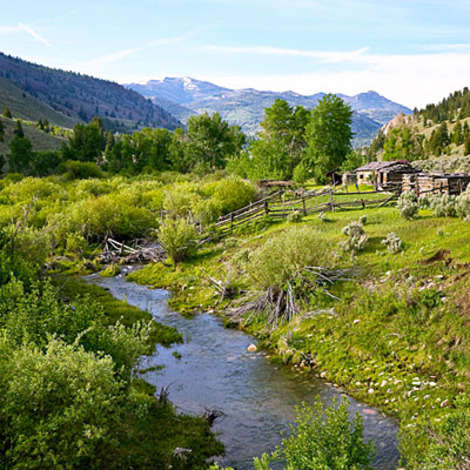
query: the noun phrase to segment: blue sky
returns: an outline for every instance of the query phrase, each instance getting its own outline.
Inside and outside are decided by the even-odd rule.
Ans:
[[[50,0],[13,2],[2,1],[0,24],[0,51],[50,66],[63,68],[121,82],[142,82],[167,76],[188,76],[235,88],[249,87],[282,91],[289,89],[305,94],[312,94],[320,91],[353,94],[371,89],[411,107],[423,105],[440,99],[456,89],[470,85],[470,0],[398,0],[391,2],[364,0],[174,0],[170,1],[152,0],[84,0],[76,2]]]

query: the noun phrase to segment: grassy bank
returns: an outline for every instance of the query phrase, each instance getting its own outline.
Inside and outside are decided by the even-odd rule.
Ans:
[[[306,369],[340,386],[352,395],[400,419],[402,451],[410,468],[453,468],[425,466],[425,462],[451,432],[445,425],[452,419],[460,421],[468,408],[468,369],[470,358],[470,335],[467,328],[470,248],[467,242],[470,236],[470,223],[458,219],[436,217],[429,211],[421,211],[418,218],[410,221],[403,219],[394,207],[331,213],[323,221],[317,216],[310,216],[294,226],[313,228],[328,242],[339,266],[352,269],[354,279],[334,285],[330,290],[340,301],[315,291],[302,304],[301,312],[288,322],[281,322],[274,328],[267,326],[265,313],[247,314],[240,325],[257,336],[267,347],[275,349],[286,363]],[[130,276],[132,280],[155,287],[172,289],[171,307],[186,313],[215,309],[225,315],[228,307],[237,305],[252,285],[246,267],[254,253],[268,241],[277,238],[294,224],[286,223],[270,225],[260,223],[202,251],[199,255],[174,267],[158,264],[150,265]],[[345,239],[341,229],[362,215],[367,215],[365,230],[368,240],[363,250],[353,256],[340,252],[339,243]],[[391,232],[397,233],[404,245],[404,250],[392,255],[381,242]],[[222,300],[210,277],[230,286],[236,294],[233,300]]]
[[[185,469],[204,469],[206,459],[224,452],[224,446],[218,441],[204,418],[178,414],[171,402],[156,399],[155,395],[159,393],[156,387],[139,378],[135,377],[130,384],[131,394],[140,404],[145,413],[139,417],[123,408],[122,413],[126,423],[120,441],[120,450],[119,461],[126,462],[127,467],[138,468],[153,468],[156,464],[162,468]],[[60,290],[61,296],[68,301],[86,301],[91,297],[102,306],[105,317],[110,325],[119,321],[129,328],[137,322],[151,322],[151,329],[148,341],[148,354],[153,354],[156,347],[166,347],[183,341],[182,335],[174,328],[156,322],[150,314],[113,297],[109,291],[103,288],[86,282],[81,278],[56,277],[53,282]],[[176,448],[191,449],[191,453],[183,458],[175,457],[174,452]]]

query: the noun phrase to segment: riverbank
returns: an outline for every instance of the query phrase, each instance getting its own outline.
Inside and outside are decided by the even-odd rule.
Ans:
[[[181,413],[163,394],[162,398],[158,398],[162,392],[162,385],[158,383],[153,384],[136,374],[130,385],[133,394],[138,397],[142,407],[142,415],[146,419],[128,420],[126,431],[120,442],[120,450],[128,464],[135,468],[170,468],[179,470],[190,469],[205,469],[207,459],[224,453],[224,445],[216,438],[202,412],[198,416]],[[61,296],[68,301],[79,301],[91,298],[100,304],[110,325],[119,322],[128,327],[134,327],[138,322],[150,324],[150,334],[147,343],[147,350],[141,362],[145,362],[146,357],[155,356],[175,345],[183,344],[183,335],[175,327],[158,322],[147,310],[139,308],[116,298],[105,288],[86,282],[81,278],[60,277],[56,276],[53,280],[55,285],[60,289]],[[178,457],[177,449],[183,449],[182,454]],[[142,370],[139,365],[135,371]],[[189,454],[184,449],[191,449]]]
[[[355,279],[332,286],[331,293],[341,300],[334,300],[324,295],[314,294],[298,316],[273,328],[268,328],[263,314],[246,316],[238,325],[257,337],[267,347],[275,351],[284,362],[306,370],[343,388],[347,393],[400,419],[402,452],[410,468],[418,468],[440,439],[445,440],[449,432],[443,424],[466,410],[470,338],[466,326],[466,293],[470,287],[467,274],[470,260],[470,249],[466,242],[470,236],[470,224],[457,219],[434,217],[430,212],[422,211],[416,220],[409,221],[401,218],[395,208],[381,208],[364,211],[351,211],[328,214],[326,220],[311,215],[295,226],[313,227],[335,248],[344,238],[342,228],[362,215],[368,215],[365,230],[369,238],[364,249],[352,258],[344,254],[344,264],[355,268]],[[269,226],[258,226],[206,248],[195,257],[175,267],[154,264],[132,274],[130,280],[160,288],[169,288],[173,294],[169,306],[185,314],[213,310],[232,322],[226,309],[240,302],[250,285],[243,267],[245,260],[269,239],[276,237],[292,224],[283,223]],[[404,244],[404,251],[392,255],[381,242],[391,232],[396,233]],[[230,286],[235,295],[233,299],[223,299],[209,277]]]

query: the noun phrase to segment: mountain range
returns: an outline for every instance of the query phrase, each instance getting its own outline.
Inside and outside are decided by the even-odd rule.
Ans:
[[[132,83],[124,86],[139,93],[165,109],[183,123],[186,123],[191,116],[201,114],[205,112],[212,113],[217,112],[231,124],[238,124],[246,134],[253,136],[260,130],[260,123],[264,117],[264,109],[271,106],[277,98],[285,99],[290,105],[296,106],[301,105],[311,110],[325,94],[320,92],[312,95],[303,95],[290,91],[283,92],[263,91],[250,88],[237,90],[219,86],[210,82],[198,80],[188,77],[168,77],[162,80],[151,80],[144,84]],[[356,147],[369,144],[377,134],[380,128],[399,113],[410,114],[411,110],[380,95],[372,90],[352,96],[337,94],[354,109],[352,128],[355,134],[354,143]]]
[[[66,127],[72,127],[75,123],[88,121],[95,116],[101,117],[105,127],[113,131],[127,132],[147,126],[174,129],[182,124],[169,113],[169,112],[136,92],[122,86],[117,83],[80,74],[42,66],[0,53],[0,107],[8,106],[15,117],[30,120],[48,119],[51,123]]]

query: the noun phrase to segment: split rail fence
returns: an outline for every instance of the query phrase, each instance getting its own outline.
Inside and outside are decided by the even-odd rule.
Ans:
[[[304,216],[317,213],[339,210],[364,209],[368,207],[382,207],[398,198],[398,193],[385,193],[381,191],[353,192],[336,192],[331,190],[317,192],[309,191],[302,194],[293,196],[288,192],[278,191],[264,198],[221,217],[215,225],[218,235],[222,237],[231,233],[235,228],[263,217],[268,217],[274,220],[286,218],[291,214],[298,211]],[[376,195],[387,195],[383,199],[375,196],[371,199],[367,196]],[[356,200],[353,196],[359,196]]]

